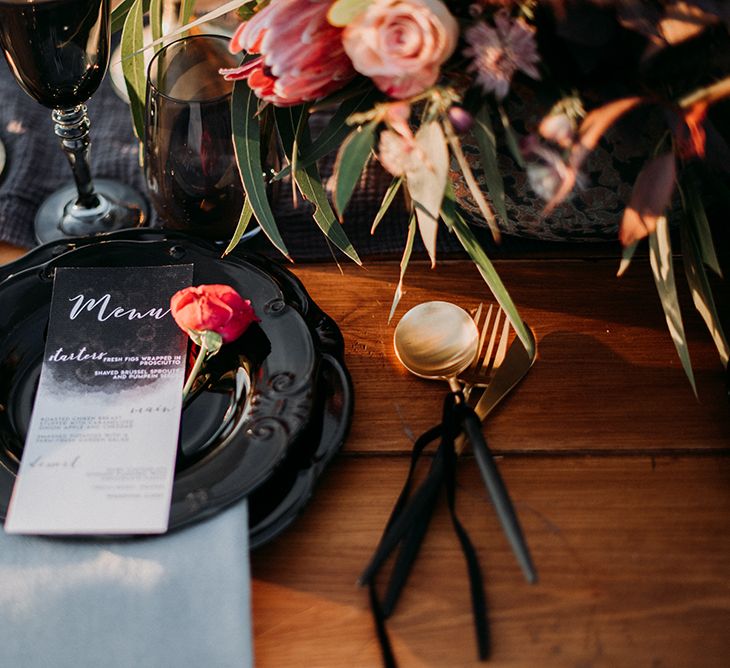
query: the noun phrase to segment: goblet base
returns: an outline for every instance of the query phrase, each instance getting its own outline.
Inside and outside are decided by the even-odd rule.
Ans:
[[[149,207],[143,196],[131,187],[115,181],[104,179],[94,179],[94,187],[99,201],[98,206],[90,208],[81,207],[76,204],[78,194],[76,186],[72,183],[52,193],[41,205],[35,217],[35,235],[38,242],[42,244],[59,239],[100,234],[127,228],[142,227],[149,223]]]

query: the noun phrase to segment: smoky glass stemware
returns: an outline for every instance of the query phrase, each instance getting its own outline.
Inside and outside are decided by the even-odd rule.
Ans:
[[[57,135],[71,167],[75,182],[51,194],[41,205],[36,215],[35,232],[37,240],[42,243],[60,238],[91,235],[144,224],[148,218],[147,204],[142,196],[129,186],[107,179],[92,180],[89,166],[90,124],[85,103],[98,88],[106,72],[109,60],[110,20],[110,0],[0,0],[0,45],[13,75],[21,87],[39,103],[51,109]]]
[[[178,40],[162,48],[149,63],[147,84],[144,163],[149,196],[165,227],[185,231],[197,236],[218,240],[229,240],[236,229],[244,203],[244,193],[237,166],[232,138],[231,109],[232,82],[224,80],[219,73],[220,68],[237,67],[239,59],[228,51],[228,39],[217,35],[196,35]]]

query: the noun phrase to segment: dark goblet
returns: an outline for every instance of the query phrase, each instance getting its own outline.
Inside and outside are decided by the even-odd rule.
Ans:
[[[183,230],[195,235],[212,239],[228,239],[235,230],[243,205],[244,195],[236,163],[232,137],[230,110],[232,83],[223,79],[218,72],[219,68],[236,67],[240,61],[228,51],[228,39],[215,35],[197,35],[173,42],[159,51],[149,64],[146,100],[145,171],[150,198],[166,228]]]
[[[105,74],[109,59],[110,13],[109,0],[0,0],[0,44],[12,73],[22,88],[38,102],[52,109],[55,129],[72,169],[75,183],[58,190],[42,203],[36,216],[35,231],[37,239],[41,242],[72,236],[82,236],[142,225],[147,219],[147,208],[143,198],[128,186],[109,180],[92,181],[88,161],[90,124],[85,103],[97,89]]]

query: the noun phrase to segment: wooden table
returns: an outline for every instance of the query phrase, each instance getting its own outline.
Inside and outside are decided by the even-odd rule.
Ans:
[[[601,260],[513,260],[498,262],[498,271],[539,339],[539,360],[528,376],[484,427],[519,512],[540,576],[539,585],[526,584],[500,529],[471,456],[465,455],[459,465],[458,510],[477,548],[485,577],[493,642],[492,666],[505,666],[728,666],[730,653],[730,411],[722,368],[706,331],[683,294],[685,320],[700,396],[696,401],[683,374],[668,333],[647,263],[638,259],[624,278],[616,279],[617,259]],[[398,263],[369,263],[364,268],[306,265],[293,267],[319,305],[338,321],[346,340],[346,358],[356,386],[356,411],[350,435],[340,456],[334,460],[301,518],[280,539],[252,554],[255,646],[258,666],[371,667],[381,663],[365,593],[355,581],[373,551],[406,474],[412,440],[437,420],[446,386],[410,377],[399,367],[392,349],[393,326],[386,321],[398,275]],[[442,498],[408,586],[388,627],[401,666],[477,666],[466,571]],[[404,296],[394,322],[410,307],[428,299],[449,299],[469,308],[488,297],[484,284],[468,262],[441,262],[435,270],[417,262],[409,268]],[[729,304],[726,288],[720,303]]]

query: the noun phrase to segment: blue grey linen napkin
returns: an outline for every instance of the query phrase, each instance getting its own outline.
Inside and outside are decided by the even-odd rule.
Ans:
[[[244,501],[199,524],[161,536],[130,540],[74,540],[0,534],[0,665],[27,668],[161,668],[246,668],[253,665],[250,601],[251,588],[248,549],[247,507]]]

